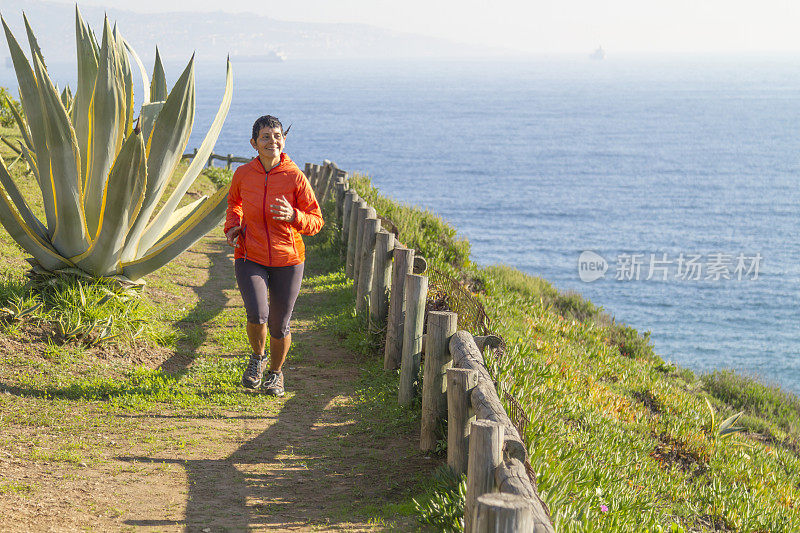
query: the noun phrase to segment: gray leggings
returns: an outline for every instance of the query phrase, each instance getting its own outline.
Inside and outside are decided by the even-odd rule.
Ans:
[[[270,336],[274,338],[283,338],[290,332],[289,323],[295,302],[299,293],[304,268],[304,264],[276,267],[269,267],[238,257],[235,261],[235,273],[238,286],[244,302],[248,322],[256,324],[268,324]]]

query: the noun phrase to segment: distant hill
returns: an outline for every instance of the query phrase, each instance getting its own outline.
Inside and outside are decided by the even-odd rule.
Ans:
[[[209,13],[176,12],[172,13],[147,14],[81,5],[81,14],[100,36],[104,11],[117,23],[123,34],[144,59],[151,58],[157,43],[164,59],[187,59],[195,50],[200,58],[223,58],[228,54],[246,56],[262,54],[277,49],[287,55],[287,59],[465,57],[500,55],[504,50],[457,44],[442,39],[382,29],[362,24],[348,24],[285,22],[250,13],[234,14],[221,12]],[[25,11],[35,31],[46,60],[51,61],[74,60],[74,4],[69,4],[34,0],[3,0],[0,11],[19,41],[25,36],[21,13]],[[4,37],[0,46],[0,57],[8,56]]]

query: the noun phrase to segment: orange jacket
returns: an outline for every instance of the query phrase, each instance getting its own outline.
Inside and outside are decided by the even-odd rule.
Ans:
[[[300,234],[313,235],[320,231],[324,223],[318,202],[306,177],[286,154],[281,153],[279,165],[266,172],[258,156],[235,171],[229,190],[227,215],[224,229],[226,233],[230,228],[241,225],[243,232],[237,243],[234,257],[248,259],[265,266],[287,266],[302,263],[305,259],[305,248]],[[291,223],[274,220],[270,211],[270,205],[282,195],[295,209],[295,219]]]

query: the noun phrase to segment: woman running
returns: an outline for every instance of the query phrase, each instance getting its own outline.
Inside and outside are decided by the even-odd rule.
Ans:
[[[300,234],[315,235],[324,224],[318,203],[307,179],[293,161],[284,153],[285,131],[276,117],[266,114],[253,123],[251,144],[258,154],[253,160],[237,168],[233,176],[228,197],[228,208],[224,229],[228,244],[235,247],[235,274],[247,315],[247,334],[253,352],[242,378],[243,387],[253,389],[261,388],[270,395],[284,396],[284,383],[282,367],[291,344],[289,322],[302,280],[305,256],[305,248]],[[269,360],[265,355],[267,333],[269,333]],[[268,376],[262,377],[268,363]]]

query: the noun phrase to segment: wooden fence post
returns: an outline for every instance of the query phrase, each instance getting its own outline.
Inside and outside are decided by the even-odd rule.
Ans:
[[[312,176],[311,174],[312,168],[312,164],[310,163],[305,163],[303,172],[310,184]]]
[[[384,370],[395,370],[400,368],[402,349],[405,306],[405,299],[404,292],[406,275],[412,273],[414,250],[400,246],[396,246],[393,253],[392,278],[389,305],[389,312],[387,320],[387,331],[385,344],[384,365]]]
[[[469,453],[467,475],[467,492],[465,502],[464,531],[472,531],[473,508],[478,497],[484,494],[495,492],[495,484],[494,475],[495,469],[502,463],[503,426],[494,422],[483,420],[475,420],[470,426]]]
[[[421,360],[423,325],[428,282],[427,277],[413,274],[406,275],[405,290],[406,310],[404,323],[403,342],[398,400],[401,405],[407,405],[412,402],[414,395],[415,383],[418,379]]]
[[[341,247],[340,257],[346,261],[348,240],[350,224],[350,216],[358,199],[358,194],[352,189],[347,191],[344,198],[343,215],[343,220],[341,228],[341,233],[340,237]]]
[[[323,172],[321,187],[322,194],[320,203],[324,202],[327,197],[334,179],[335,171],[333,164],[331,164],[326,166]]]
[[[336,179],[341,178],[344,183],[346,188],[349,188],[349,183],[348,176],[347,172],[341,169],[336,169],[334,176]]]
[[[377,234],[380,230],[380,221],[376,218],[367,218],[364,225],[359,272],[357,285],[356,298],[356,312],[359,313],[365,310],[372,303],[368,301],[374,274],[374,266],[375,250]]]
[[[355,287],[357,287],[357,283],[361,272],[363,255],[362,254],[366,223],[367,218],[377,218],[374,208],[366,204],[366,207],[359,210],[358,213],[358,224],[356,236],[356,251],[354,257],[354,276],[353,278],[356,283]]]
[[[449,368],[446,373],[447,383],[448,429],[447,463],[454,473],[459,475],[467,473],[468,459],[468,449],[471,421],[475,418],[472,416],[469,395],[478,382],[478,373],[473,369]]]
[[[445,378],[448,368],[452,367],[452,359],[450,355],[448,346],[450,337],[456,332],[458,315],[452,312],[430,311],[428,315],[427,332],[427,339],[425,347],[425,358],[423,382],[420,445],[421,451],[430,451],[435,449],[437,437],[436,432],[441,421],[445,418],[447,410],[447,399],[446,390],[447,382]]]
[[[376,238],[374,271],[370,295],[370,320],[372,324],[379,328],[386,324],[388,316],[389,295],[388,294],[392,271],[391,255],[394,248],[394,235],[381,228]]]
[[[542,531],[537,526],[529,501],[519,495],[499,493],[488,493],[478,497],[475,503],[472,522],[472,531],[476,533],[513,533]]]
[[[233,156],[231,153],[228,153],[226,159],[226,169],[229,170],[231,169],[232,162]]]
[[[351,210],[347,244],[346,273],[347,277],[354,278],[355,261],[357,240],[358,225],[359,213],[362,207],[366,207],[366,203],[363,199],[357,198],[353,204]]]
[[[320,204],[322,203],[319,197],[319,185],[320,165],[316,164],[312,164],[312,177],[311,182],[312,188],[314,192],[317,197]]]
[[[337,178],[335,185],[335,217],[336,225],[341,228],[341,225],[343,221],[343,209],[345,189],[345,181],[341,178]]]

